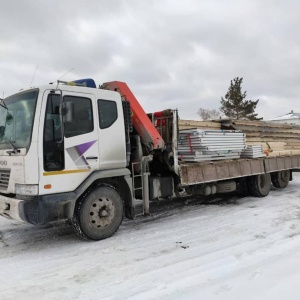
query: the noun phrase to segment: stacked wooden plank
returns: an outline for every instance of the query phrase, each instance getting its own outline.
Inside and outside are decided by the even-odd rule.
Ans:
[[[273,122],[259,121],[239,120],[221,119],[219,120],[201,121],[179,120],[179,129],[187,129],[196,128],[205,130],[209,129],[240,130],[246,134],[246,141],[247,145],[259,145],[263,147],[263,151],[269,156],[292,155],[300,154],[300,125],[275,123]]]
[[[188,161],[197,162],[202,161],[215,160],[239,158],[242,150],[246,148],[245,141],[245,134],[239,131],[229,130],[213,130],[191,129],[187,129],[185,130],[181,130],[179,134],[178,147],[178,153],[180,158],[184,161]]]
[[[246,133],[246,141],[247,145],[261,145],[265,153],[270,156],[293,155],[300,154],[300,126],[292,124],[285,124],[270,122],[260,121],[238,120],[221,120],[221,128],[225,129],[229,129],[240,130]]]
[[[221,129],[221,123],[217,121],[211,120],[213,121],[204,121],[186,120],[179,120],[178,122],[180,130],[197,128],[199,129],[210,130],[208,129],[216,130]]]

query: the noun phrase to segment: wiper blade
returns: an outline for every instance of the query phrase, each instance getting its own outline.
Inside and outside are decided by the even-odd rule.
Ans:
[[[8,154],[15,154],[20,152],[20,149],[19,151],[15,145],[14,145],[12,141],[5,139],[4,141],[8,143],[12,148],[14,150],[10,151],[12,150],[7,151]]]
[[[4,141],[11,145],[11,147],[14,149],[12,150],[17,150],[16,146],[14,145],[12,141],[5,139]]]

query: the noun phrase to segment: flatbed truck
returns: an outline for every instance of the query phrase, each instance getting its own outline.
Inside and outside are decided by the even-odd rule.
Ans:
[[[147,114],[126,84],[118,81],[107,82],[97,88],[95,83],[91,78],[69,82],[61,82],[24,90],[0,101],[0,215],[9,218],[37,225],[59,220],[69,219],[78,235],[84,239],[99,240],[109,237],[117,231],[123,219],[123,215],[130,219],[135,219],[135,198],[143,199],[143,215],[149,215],[151,199],[179,197],[184,194],[193,195],[200,194],[205,195],[230,192],[240,189],[243,193],[259,197],[268,195],[272,183],[277,188],[284,189],[292,178],[292,172],[300,170],[300,155],[246,159],[238,159],[192,163],[183,162],[178,155],[178,110],[169,110]]]

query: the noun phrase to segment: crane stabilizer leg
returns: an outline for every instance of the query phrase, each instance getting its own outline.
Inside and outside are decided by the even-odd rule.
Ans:
[[[164,149],[165,145],[163,139],[139,103],[125,82],[113,81],[111,82],[107,82],[102,85],[101,88],[119,92],[124,100],[126,100],[130,103],[132,114],[132,122],[135,129],[141,137],[142,142],[146,144],[150,150],[160,149]]]

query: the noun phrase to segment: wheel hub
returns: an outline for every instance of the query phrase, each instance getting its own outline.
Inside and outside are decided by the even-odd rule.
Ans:
[[[108,213],[106,209],[101,210],[103,211],[100,210],[99,215],[101,217],[105,217],[109,214]]]
[[[115,215],[115,209],[113,203],[109,198],[105,197],[101,197],[101,198],[95,200],[92,204],[90,208],[90,222],[92,226],[98,228],[102,228],[106,227],[110,224],[113,219]]]

